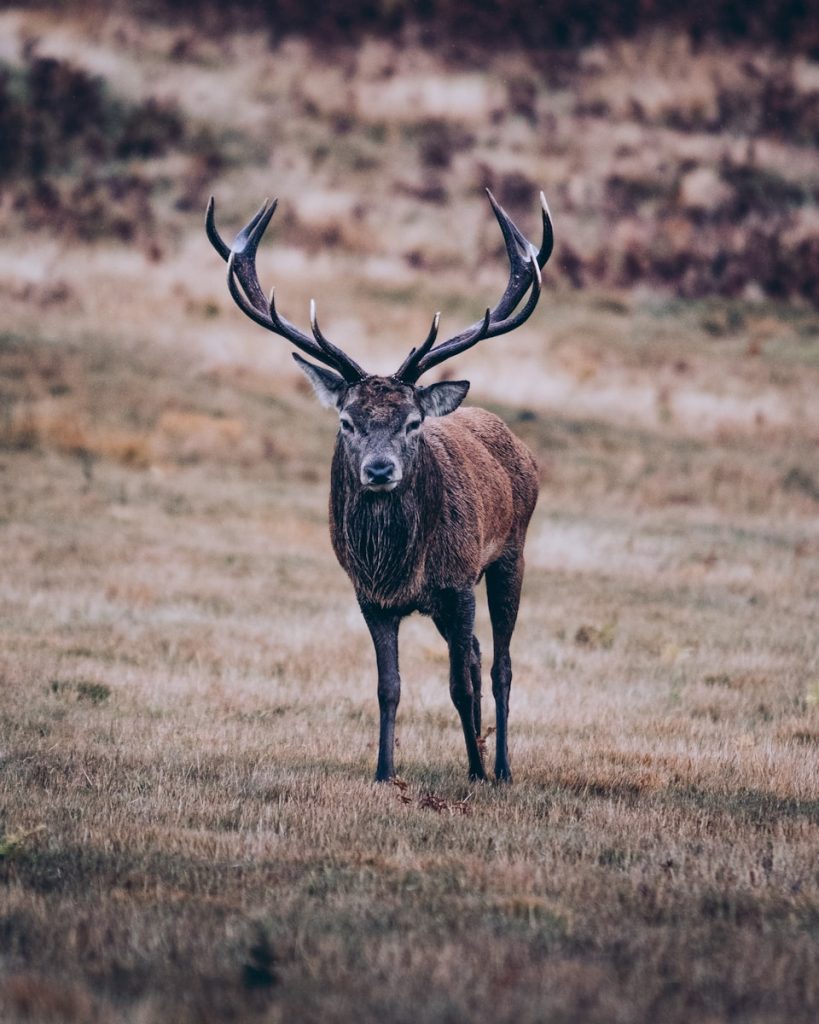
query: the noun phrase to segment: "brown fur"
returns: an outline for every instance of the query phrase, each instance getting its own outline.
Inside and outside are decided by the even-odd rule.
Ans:
[[[351,579],[360,600],[385,609],[431,611],[437,590],[473,588],[489,565],[508,552],[522,549],[527,526],[537,499],[537,468],[533,455],[498,417],[480,408],[468,408],[426,421],[416,463],[401,490],[388,494],[364,493],[345,463],[338,442],[333,462],[330,513],[331,538],[337,558]]]
[[[374,642],[378,667],[381,720],[377,780],[393,777],[394,720],[400,694],[398,663],[398,630],[401,619],[415,610],[430,615],[450,647],[450,691],[463,725],[471,778],[485,779],[480,742],[481,716],[480,648],[474,633],[474,587],[485,573],[494,644],[492,673],[497,729],[495,771],[497,779],[510,781],[506,726],[511,675],[509,646],[516,619],[523,573],[523,548],[526,530],[538,496],[537,466],[532,455],[497,416],[479,408],[457,409],[448,415],[428,417],[401,462],[404,474],[395,490],[374,492],[361,486],[361,450],[393,451],[407,423],[424,410],[424,397],[416,388],[385,378],[368,378],[337,395],[336,402],[343,416],[356,427],[356,443],[339,434],[331,468],[330,533],[337,558],[351,579]]]

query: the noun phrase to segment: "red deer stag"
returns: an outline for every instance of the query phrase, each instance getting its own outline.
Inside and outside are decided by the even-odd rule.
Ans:
[[[538,482],[535,458],[497,416],[479,408],[458,409],[469,389],[468,381],[445,381],[419,387],[418,379],[435,366],[486,339],[514,330],[531,316],[541,292],[540,271],[553,249],[553,230],[548,207],[541,193],[543,238],[539,251],[528,241],[489,192],[489,198],[504,238],[510,267],[509,279],[500,301],[473,325],[437,346],[438,313],[423,344],[412,349],[397,371],[389,376],[370,375],[322,334],[311,302],[311,338],[278,313],[272,291],[269,300],[261,289],[255,266],[256,249],[278,204],[266,202],[229,247],[215,230],[213,198],[208,205],[206,227],[209,240],[227,264],[227,288],[240,309],[256,323],[282,337],[316,361],[311,363],[292,353],[323,405],[337,409],[340,422],[332,463],[329,511],[331,539],[337,559],[349,576],[374,644],[377,664],[380,732],[376,780],[392,779],[395,717],[400,695],[398,635],[400,621],[415,610],[430,616],[449,646],[451,696],[462,722],[471,779],[486,779],[482,756],[480,648],[474,633],[475,585],[485,575],[495,651],[491,673],[496,709],[496,779],[511,782],[507,742],[507,721],[512,674],[509,647],[518,611],[524,566],[523,551],[526,530],[537,499]]]

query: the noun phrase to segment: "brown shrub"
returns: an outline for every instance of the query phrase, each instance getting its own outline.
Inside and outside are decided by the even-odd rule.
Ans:
[[[202,202],[206,179],[222,166],[223,156],[214,136],[203,130],[190,132],[178,107],[152,97],[140,103],[127,103],[112,92],[107,81],[61,59],[38,56],[30,46],[20,70],[0,67],[0,178],[9,184],[12,204],[27,229],[44,228],[88,240],[109,236],[128,242],[153,232],[154,222],[151,200],[155,184],[149,176],[127,165],[180,151],[192,154],[189,176],[182,182],[182,208]]]

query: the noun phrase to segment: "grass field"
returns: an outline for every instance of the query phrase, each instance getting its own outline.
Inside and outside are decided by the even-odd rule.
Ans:
[[[752,291],[736,299],[678,299],[661,290],[571,290],[559,274],[550,280],[536,321],[463,357],[456,370],[474,382],[469,401],[495,409],[538,455],[542,493],[529,536],[523,606],[512,649],[511,788],[468,784],[460,725],[448,696],[446,649],[427,620],[404,622],[397,785],[374,786],[378,712],[371,642],[327,538],[327,482],[335,425],[291,370],[287,346],[243,321],[225,292],[222,265],[206,244],[197,211],[184,213],[159,183],[157,241],[88,240],[29,230],[9,214],[10,243],[0,253],[4,307],[0,355],[0,1012],[3,1022],[508,1022],[808,1024],[819,1017],[819,314],[808,303],[777,304]],[[396,366],[438,307],[453,326],[469,319],[502,282],[487,211],[470,183],[455,193],[461,164],[447,171],[453,210],[428,205],[380,175],[411,162],[419,138],[399,119],[385,143],[371,126],[341,132],[331,172],[312,167],[322,187],[298,190],[310,166],[292,140],[306,123],[320,141],[343,66],[304,84],[295,74],[306,53],[294,42],[273,58],[244,36],[223,44],[224,95],[215,89],[218,46],[194,39],[191,52],[170,61],[167,30],[63,24],[32,14],[3,16],[5,29],[38,31],[55,52],[103,70],[115,44],[123,51],[120,87],[138,94],[152,78],[222,130],[238,94],[256,90],[236,122],[246,139],[263,138],[288,86],[313,102],[273,155],[223,169],[215,184],[228,234],[276,174],[284,208],[259,265],[294,320],[316,293],[329,334],[377,371]],[[503,59],[487,78],[439,74],[466,121],[505,79]],[[513,142],[523,122],[486,125],[474,114],[479,156],[514,166],[527,147],[493,148],[492,131]],[[366,94],[399,110],[433,58],[402,55],[388,95]],[[588,158],[588,139],[542,163],[555,180]],[[386,51],[375,43],[361,51],[369,76],[348,74],[349,89],[370,90]],[[481,593],[478,626],[488,666],[489,623]],[[143,171],[177,180],[173,156]],[[804,153],[793,174],[816,175],[816,156]],[[532,231],[536,207],[515,214]],[[762,151],[788,165],[786,146]],[[577,206],[568,227],[584,229]]]
[[[48,422],[2,452],[2,826],[2,1006],[8,1020],[468,1020],[492,1012],[499,1020],[814,1020],[817,1008],[819,668],[816,639],[818,532],[813,441],[778,431],[697,440],[662,419],[655,430],[532,410],[501,410],[539,454],[545,480],[529,543],[525,596],[514,648],[513,788],[468,785],[457,717],[447,697],[445,648],[424,619],[405,623],[398,757],[405,788],[371,784],[378,724],[370,642],[326,536],[326,476],[333,426],[303,392],[257,376],[171,372],[100,342],[79,347],[7,342],[1,355],[31,389],[37,373],[53,392],[85,388],[98,421],[120,409],[120,448],[97,456],[75,440],[48,442]],[[185,397],[186,412],[157,414],[169,393]],[[126,424],[137,414],[156,421],[151,435]]]

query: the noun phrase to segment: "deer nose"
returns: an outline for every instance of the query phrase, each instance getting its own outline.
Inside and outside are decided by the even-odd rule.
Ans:
[[[393,481],[395,470],[395,465],[391,460],[380,458],[372,461],[362,467],[362,473],[363,481],[368,485],[384,485]]]

